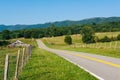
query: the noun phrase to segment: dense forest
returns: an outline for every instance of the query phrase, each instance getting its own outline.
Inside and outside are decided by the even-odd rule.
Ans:
[[[29,38],[40,38],[45,37],[60,36],[70,34],[79,34],[83,27],[85,26],[89,26],[93,28],[95,32],[111,32],[120,31],[120,22],[111,22],[107,23],[103,23],[99,24],[94,23],[85,25],[74,25],[67,27],[58,27],[53,24],[49,27],[47,28],[41,28],[29,29],[17,30],[13,31],[5,30],[0,33],[0,38],[3,40],[14,38],[18,38],[22,37]]]

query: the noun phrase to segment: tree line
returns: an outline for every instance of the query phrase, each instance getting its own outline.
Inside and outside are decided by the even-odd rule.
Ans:
[[[86,34],[82,36],[84,37],[83,38],[85,37],[85,39],[82,41],[85,42],[87,41],[85,40],[92,40],[89,42],[95,42],[97,38],[94,35],[95,32],[111,32],[120,31],[120,22],[108,22],[110,23],[105,23],[97,24],[95,23],[83,25],[73,25],[66,27],[62,26],[64,27],[57,27],[56,25],[52,24],[50,27],[46,28],[30,29],[19,30],[13,31],[5,30],[1,32],[0,31],[0,36],[1,40],[5,40],[15,38],[22,38],[20,37],[29,38],[40,38],[45,37],[60,36],[70,34],[68,35],[76,34]],[[87,32],[86,30],[85,33],[84,32],[85,28],[84,30],[85,26],[90,26],[90,29],[89,27]],[[100,40],[99,38],[98,41],[105,41],[104,39],[108,39],[108,37],[105,37],[105,38]],[[85,35],[87,35],[90,37],[87,37],[89,39],[86,39],[86,37]],[[115,40],[115,38],[110,38],[113,39]],[[87,43],[89,43],[88,41]],[[91,32],[88,32],[89,31]]]
[[[98,38],[98,36],[95,36],[95,32],[92,27],[88,26],[86,26],[81,30],[82,40],[84,43],[90,43],[103,42],[107,42],[116,41],[120,40],[120,34],[116,35],[118,36],[116,37],[111,36],[113,37],[104,36],[103,38]]]

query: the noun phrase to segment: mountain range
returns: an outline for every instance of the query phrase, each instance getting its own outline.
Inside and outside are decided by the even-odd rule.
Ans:
[[[45,28],[51,26],[53,24],[58,27],[64,26],[68,27],[66,26],[78,25],[89,24],[96,23],[97,24],[111,22],[119,22],[120,21],[120,17],[107,17],[109,18],[103,17],[94,17],[96,18],[82,19],[84,20],[75,21],[69,20],[63,21],[59,21],[48,23],[41,24],[27,25],[19,25],[21,24],[17,25],[0,25],[0,32],[4,30],[19,30],[24,29],[39,28]]]

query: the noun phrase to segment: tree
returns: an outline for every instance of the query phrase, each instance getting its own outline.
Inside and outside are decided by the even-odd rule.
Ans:
[[[117,37],[117,40],[120,40],[120,33]]]
[[[0,41],[0,46],[5,46],[9,44],[11,43],[7,41],[6,41]]]
[[[38,38],[38,34],[39,35],[36,31],[32,31],[31,36],[33,38]]]
[[[10,39],[10,31],[8,30],[4,30],[2,33],[2,39],[5,40]]]
[[[50,37],[55,36],[56,36],[56,28],[54,24],[50,27],[50,33],[49,31]]]
[[[38,37],[38,38],[42,38],[43,36],[43,34],[39,34]]]
[[[64,42],[69,45],[70,45],[72,44],[72,40],[71,36],[67,35],[68,36],[65,36]]]
[[[27,30],[24,32],[24,37],[27,38],[31,38],[31,31]]]
[[[83,27],[82,31],[81,29],[82,41],[85,43],[94,43],[95,41],[94,37],[95,38],[94,36],[95,32],[94,31],[91,27],[87,26],[86,26],[84,27]]]
[[[72,33],[70,29],[67,34],[67,35],[71,35]]]

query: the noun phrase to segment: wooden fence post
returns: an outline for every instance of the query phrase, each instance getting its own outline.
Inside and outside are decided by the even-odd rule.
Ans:
[[[110,49],[112,46],[112,42],[110,42]]]
[[[107,44],[106,46],[106,41],[105,44],[104,48],[106,48]]]
[[[92,43],[92,48],[94,48],[95,44]]]
[[[32,46],[30,44],[30,56],[32,52]]]
[[[22,58],[21,65],[21,72],[23,70],[24,60],[25,48],[23,48]]]
[[[15,76],[15,80],[18,80],[18,72],[19,62],[20,50],[18,50],[18,52],[16,64]]]
[[[27,49],[28,47],[28,54],[27,57],[28,55],[28,59],[29,61],[30,53],[30,45],[28,45]]]
[[[28,45],[27,44],[26,51],[26,64],[28,60],[28,51],[29,53],[28,49]]]
[[[101,43],[99,43],[99,50],[101,47]]]
[[[116,50],[117,46],[117,40],[115,43],[115,47],[114,47]]]
[[[4,80],[7,80],[8,72],[8,59],[9,57],[7,53],[5,60],[5,64],[4,73]]]
[[[98,43],[96,43],[96,48],[98,48]]]

